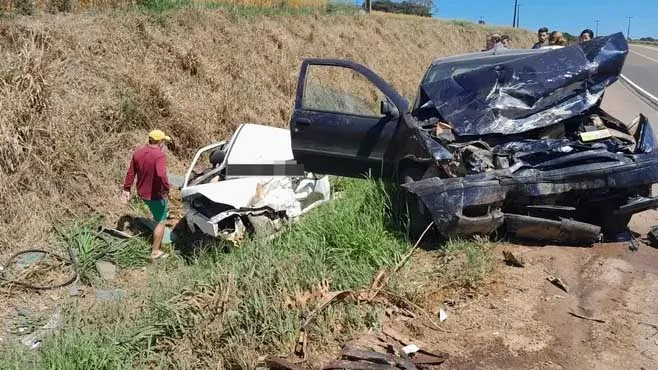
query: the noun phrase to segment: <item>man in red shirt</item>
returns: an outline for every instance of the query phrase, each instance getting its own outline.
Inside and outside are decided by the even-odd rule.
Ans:
[[[172,139],[160,130],[154,130],[149,133],[148,140],[148,145],[138,147],[133,153],[125,178],[123,188],[122,201],[127,204],[131,193],[131,189],[136,177],[137,181],[136,185],[138,194],[148,207],[153,216],[156,223],[153,233],[153,243],[151,255],[152,259],[167,257],[160,249],[164,235],[168,209],[168,194],[170,187],[167,175],[165,150],[167,141]]]

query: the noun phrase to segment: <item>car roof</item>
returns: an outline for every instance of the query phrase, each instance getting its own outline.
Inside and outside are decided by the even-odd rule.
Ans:
[[[522,49],[497,48],[490,50],[470,53],[437,58],[432,61],[431,66],[458,61],[462,61],[478,59],[483,59],[485,60],[497,55],[503,55],[526,56],[542,53],[551,50],[551,48],[529,49]]]

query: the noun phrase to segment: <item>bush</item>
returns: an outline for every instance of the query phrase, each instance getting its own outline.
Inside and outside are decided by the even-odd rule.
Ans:
[[[18,14],[25,15],[31,15],[35,14],[36,10],[36,5],[35,0],[16,0],[15,3],[15,10]]]
[[[50,13],[67,12],[73,12],[75,5],[75,0],[48,0],[47,5],[47,11]]]
[[[431,5],[423,5],[419,3],[406,1],[400,2],[394,2],[390,0],[377,0],[371,2],[371,6],[372,10],[394,13],[398,13],[414,15],[420,16],[431,17]],[[367,2],[363,2],[363,8],[367,7]]]

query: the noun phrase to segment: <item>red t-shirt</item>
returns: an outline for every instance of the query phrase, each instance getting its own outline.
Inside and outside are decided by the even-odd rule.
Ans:
[[[133,153],[127,173],[124,182],[124,190],[129,192],[137,176],[137,192],[141,199],[148,200],[154,200],[167,199],[170,186],[166,171],[166,156],[158,146],[146,145],[137,148]]]

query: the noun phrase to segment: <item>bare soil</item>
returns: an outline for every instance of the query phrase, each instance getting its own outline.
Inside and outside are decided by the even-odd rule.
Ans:
[[[628,243],[596,244],[590,248],[557,246],[531,247],[503,244],[495,248],[497,271],[470,299],[461,292],[434,293],[436,308],[443,301],[456,301],[447,309],[448,319],[441,324],[450,334],[425,328],[419,331],[417,326],[394,324],[399,329],[435,349],[449,353],[451,358],[441,367],[447,369],[497,369],[520,370],[589,369],[604,370],[627,369],[655,369],[658,361],[658,250],[642,242],[638,251],[630,251]],[[648,211],[637,215],[631,222],[632,230],[644,234],[650,226],[658,224],[658,211]],[[503,260],[502,250],[511,251],[525,259],[525,268],[507,266]],[[425,251],[415,256],[413,266],[429,266],[438,253]],[[546,279],[550,274],[559,276],[568,288],[568,294]],[[599,322],[573,316],[570,312],[591,319],[605,321]]]

